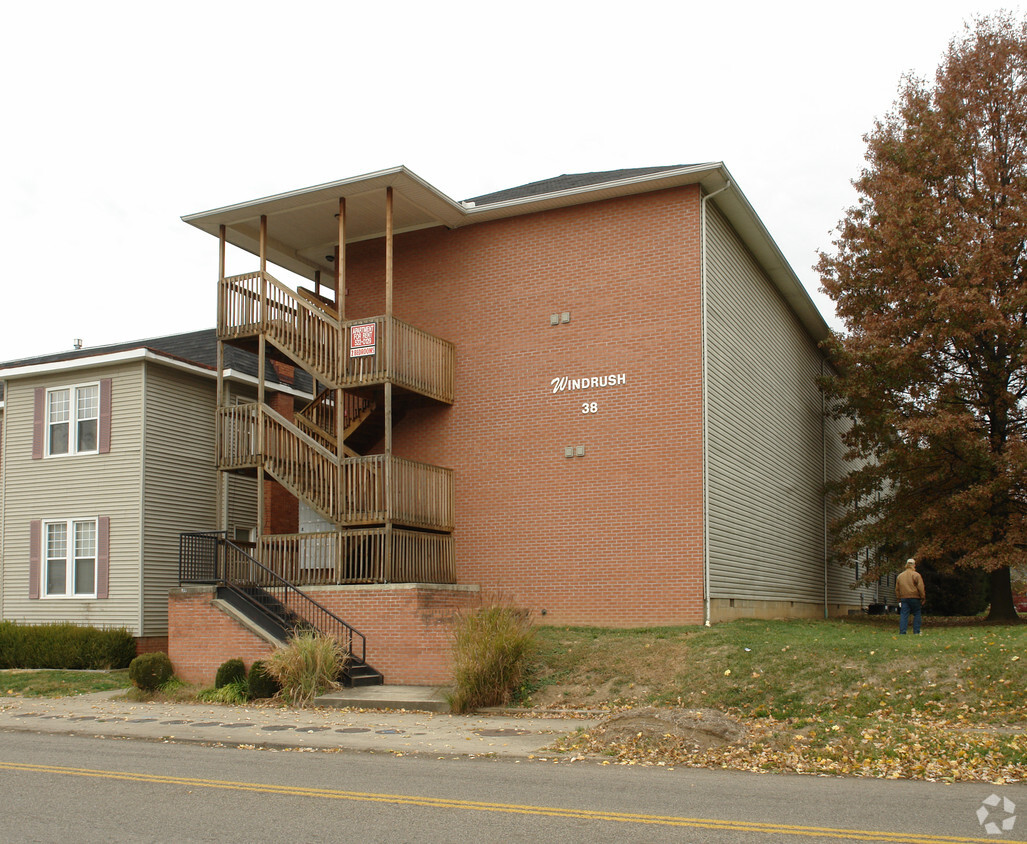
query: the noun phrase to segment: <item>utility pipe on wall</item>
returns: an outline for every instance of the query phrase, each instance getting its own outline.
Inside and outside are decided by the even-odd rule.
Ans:
[[[709,468],[708,443],[708,405],[707,278],[707,201],[732,187],[732,182],[728,179],[723,187],[702,197],[700,205],[701,267],[700,293],[702,384],[702,426],[703,536],[704,623],[708,628],[711,622],[709,535],[709,491],[708,472]]]

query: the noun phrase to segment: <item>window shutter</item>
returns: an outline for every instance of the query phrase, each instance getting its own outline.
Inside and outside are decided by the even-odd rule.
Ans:
[[[32,459],[42,459],[44,451],[45,409],[45,388],[41,387],[36,387],[34,393],[33,441],[32,452]]]
[[[29,599],[36,599],[40,598],[41,539],[41,520],[31,520],[30,525],[29,554]]]
[[[98,445],[98,453],[104,454],[110,452],[111,434],[111,393],[112,379],[107,378],[100,381],[100,395]]]
[[[99,517],[97,529],[97,555],[96,590],[98,599],[107,599],[109,595],[109,547],[110,521],[109,517]]]

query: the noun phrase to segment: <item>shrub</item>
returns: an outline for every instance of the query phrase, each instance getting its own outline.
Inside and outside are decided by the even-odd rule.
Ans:
[[[273,697],[281,691],[281,686],[276,679],[268,673],[266,663],[261,660],[256,660],[251,667],[247,679],[247,689],[249,698],[255,700]]]
[[[453,653],[455,688],[449,699],[452,709],[459,713],[480,707],[507,704],[521,681],[526,661],[534,646],[535,637],[530,615],[527,611],[507,606],[491,606],[460,616],[454,628]]]
[[[135,656],[135,639],[125,628],[106,630],[67,623],[28,625],[5,621],[0,623],[0,668],[45,668],[74,670],[83,669],[104,670],[127,667]]]
[[[293,636],[285,647],[276,649],[265,663],[265,671],[280,684],[284,695],[296,706],[306,706],[319,694],[338,687],[336,680],[350,657],[335,638],[318,633],[302,632]]]
[[[199,692],[198,698],[203,701],[233,705],[244,704],[249,700],[248,687],[245,679],[235,679],[221,686]]]
[[[173,674],[172,664],[167,654],[160,652],[144,653],[132,660],[129,666],[129,678],[135,686],[145,691],[154,691],[169,681]]]
[[[231,683],[236,683],[240,682],[245,684],[246,674],[246,669],[243,661],[239,658],[234,658],[228,660],[221,664],[217,670],[214,685],[215,689],[219,689]]]

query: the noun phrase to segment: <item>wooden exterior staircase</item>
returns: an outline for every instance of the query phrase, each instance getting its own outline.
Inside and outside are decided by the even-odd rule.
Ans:
[[[449,469],[393,456],[390,432],[410,403],[452,403],[455,356],[453,345],[390,316],[341,322],[328,301],[309,291],[293,291],[264,271],[222,278],[219,288],[218,339],[257,352],[262,367],[257,402],[218,406],[217,464],[221,471],[271,477],[335,527],[330,532],[258,536],[256,556],[261,564],[296,584],[395,582],[455,583],[453,472]],[[314,399],[287,418],[263,402],[265,359],[288,362],[309,372],[321,387]],[[365,345],[354,348],[354,337]]]

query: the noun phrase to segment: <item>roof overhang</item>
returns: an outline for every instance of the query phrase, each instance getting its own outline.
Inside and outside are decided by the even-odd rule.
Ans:
[[[338,241],[340,198],[346,199],[345,241],[354,242],[384,236],[386,215],[386,188],[393,187],[393,230],[398,233],[439,226],[458,227],[464,218],[462,206],[403,166],[186,216],[183,220],[217,237],[223,224],[228,242],[253,254],[259,254],[260,217],[268,217],[267,260],[311,280],[316,270],[326,273],[325,283],[330,287],[334,271],[334,249]]]
[[[167,354],[145,347],[140,347],[120,351],[47,362],[0,368],[0,380],[15,380],[102,366],[107,366],[135,362],[150,362],[176,369],[209,379],[217,379],[215,368]],[[258,379],[250,374],[228,368],[223,374],[226,380],[253,385],[258,385]],[[308,399],[311,395],[288,385],[279,383],[267,383],[266,389]],[[0,410],[4,402],[0,401]]]
[[[650,174],[478,206],[455,201],[403,166],[186,216],[181,219],[217,237],[223,224],[227,241],[255,255],[259,254],[260,217],[268,216],[267,260],[311,280],[317,270],[325,274],[322,283],[333,287],[335,245],[338,240],[339,198],[346,198],[346,241],[355,242],[384,236],[386,188],[393,187],[394,232],[398,233],[439,226],[453,228],[625,196],[697,184],[723,213],[814,339],[819,342],[830,335],[829,327],[770,234],[723,163],[715,162],[663,170]]]

